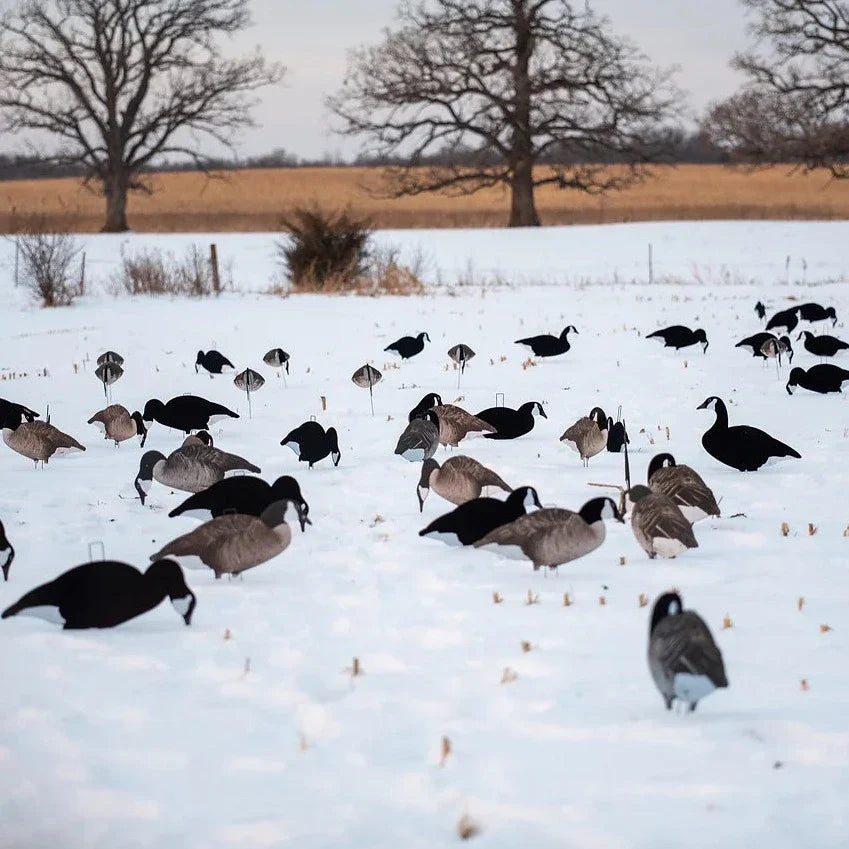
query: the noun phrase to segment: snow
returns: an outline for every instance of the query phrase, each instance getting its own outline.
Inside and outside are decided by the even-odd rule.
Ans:
[[[116,447],[85,421],[106,403],[93,371],[97,354],[111,348],[127,358],[112,400],[138,410],[147,399],[193,392],[226,404],[243,416],[214,426],[216,445],[259,464],[267,480],[289,472],[300,480],[314,524],[279,557],[230,582],[196,570],[186,575],[199,603],[188,629],[169,604],[111,631],[66,632],[32,617],[4,620],[0,733],[0,847],[118,847],[442,847],[459,843],[455,824],[466,814],[482,831],[472,842],[483,847],[619,847],[844,846],[849,817],[849,658],[846,489],[849,407],[844,396],[788,395],[772,361],[766,367],[732,344],[761,328],[752,307],[758,298],[777,311],[792,297],[835,305],[841,319],[849,310],[849,223],[724,223],[501,231],[380,233],[378,239],[427,256],[435,289],[419,299],[269,297],[274,251],[271,235],[130,236],[130,245],[181,247],[213,240],[233,264],[237,290],[209,300],[113,298],[98,285],[118,263],[123,238],[85,237],[92,293],[67,310],[37,310],[11,282],[12,244],[0,245],[2,396],[37,408],[89,448],[35,471],[31,462],[0,446],[0,517],[18,554],[0,594],[3,609],[34,586],[88,559],[89,547],[141,567],[160,546],[197,525],[166,514],[186,496],[157,485],[143,508],[132,486],[141,454],[136,439]],[[700,471],[721,501],[722,517],[695,525],[699,547],[669,561],[648,560],[627,526],[608,521],[604,545],[553,575],[486,551],[450,548],[417,532],[451,506],[432,493],[419,514],[416,492],[420,469],[391,454],[410,410],[428,390],[477,413],[504,391],[508,406],[539,400],[549,416],[518,441],[468,440],[459,449],[497,470],[511,485],[534,484],[543,503],[576,509],[602,491],[586,484],[623,482],[622,456],[602,453],[588,467],[557,438],[597,403],[613,416],[621,403],[632,438],[631,475],[641,482],[652,454],[665,450]],[[730,688],[710,694],[693,714],[665,711],[645,659],[650,602],[672,586],[706,619],[724,655]],[[804,455],[756,473],[742,474],[714,462],[699,444],[714,415],[695,408],[713,393],[728,400],[731,422],[759,425]],[[311,415],[340,431],[341,465],[324,460],[309,472],[279,440]],[[230,378],[194,373],[195,353],[212,347],[264,375],[267,384],[252,396],[253,416]],[[568,323],[580,331],[566,357],[530,366],[514,338],[559,330]],[[648,344],[641,335],[673,322],[705,327],[711,347],[677,353]],[[424,330],[433,340],[419,357],[392,367],[381,349],[400,336]],[[366,361],[383,370],[371,418],[367,394],[349,376]],[[276,345],[292,354],[287,388],[261,360]],[[460,341],[475,349],[460,388],[446,350]],[[182,436],[154,425],[145,448],[172,451]],[[471,263],[479,283],[498,277],[506,285],[455,285]],[[656,282],[646,284],[648,243],[653,243]],[[794,366],[816,363],[798,343]],[[442,737],[452,748],[441,766]]]

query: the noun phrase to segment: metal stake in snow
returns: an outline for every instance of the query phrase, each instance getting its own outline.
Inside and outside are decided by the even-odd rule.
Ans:
[[[653,247],[651,243],[649,243],[648,248],[648,260],[649,282],[651,285],[653,282]]]
[[[246,392],[249,409],[249,418],[252,418],[251,393],[256,391],[264,385],[265,380],[259,373],[247,367],[243,372],[239,373],[234,379],[234,383],[237,388]]]
[[[373,386],[377,384],[382,378],[382,374],[371,365],[367,364],[356,370],[352,376],[352,382],[359,387],[369,389],[372,415],[374,415],[373,396]]]
[[[495,407],[504,407],[505,403],[505,393],[501,392],[497,392],[495,398]],[[500,397],[500,403],[498,402]]]
[[[458,376],[457,388],[460,389],[460,381],[465,368],[466,363],[475,356],[475,352],[467,345],[460,343],[449,349],[448,356],[456,363],[460,366]]]
[[[100,556],[99,560],[102,562],[105,561],[105,544],[101,541],[96,541],[88,542],[88,554],[90,562],[95,562],[94,552],[99,546],[100,552]]]

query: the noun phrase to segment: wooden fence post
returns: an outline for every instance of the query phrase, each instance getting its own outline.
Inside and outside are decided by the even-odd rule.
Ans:
[[[214,243],[210,245],[210,261],[212,276],[213,288],[216,295],[220,294],[221,289],[219,269],[217,247]]]

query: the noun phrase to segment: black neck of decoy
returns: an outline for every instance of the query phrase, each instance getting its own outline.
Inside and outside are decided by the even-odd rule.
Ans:
[[[648,468],[647,479],[650,481],[653,475],[660,469],[666,467],[674,467],[676,464],[674,457],[669,453],[662,453],[654,456],[651,461]]]
[[[196,606],[196,598],[186,584],[182,571],[177,563],[170,559],[163,559],[155,562],[148,567],[144,574],[145,584],[149,589],[152,597],[158,602],[168,597],[175,609],[188,627],[190,623]]]
[[[682,612],[683,608],[683,603],[679,593],[664,593],[656,602],[653,609],[650,625],[650,633],[654,631],[655,627],[664,619],[670,615],[676,615]]]
[[[721,399],[716,396],[711,396],[697,408],[700,409],[713,409],[715,416],[715,426],[724,427],[728,427],[728,415],[726,405]],[[710,405],[712,401],[712,408]]]
[[[20,411],[9,411],[3,420],[2,427],[10,429],[14,431],[18,429],[22,422],[22,415]]]
[[[341,458],[341,454],[338,443],[338,435],[336,430],[333,426],[327,429],[326,434],[331,451],[331,457],[335,466],[338,466]]]
[[[589,418],[593,420],[602,431],[608,426],[608,417],[601,407],[595,407],[590,411]]]

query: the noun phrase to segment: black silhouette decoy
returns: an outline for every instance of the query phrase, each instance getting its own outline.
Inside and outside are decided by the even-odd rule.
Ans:
[[[23,405],[0,398],[0,423],[9,416],[13,417],[20,416],[30,422],[40,417],[40,414]]]
[[[842,392],[849,381],[849,371],[832,364],[820,364],[813,366],[806,371],[798,367],[792,369],[786,386],[787,393],[792,395],[795,387],[799,386],[812,392],[822,394]]]
[[[530,432],[534,427],[536,415],[548,418],[541,404],[535,401],[527,402],[517,409],[505,407],[492,407],[476,414],[478,418],[495,428],[496,432],[484,434],[484,438],[501,440],[508,439],[514,439]]]
[[[801,305],[797,309],[799,318],[811,322],[816,322],[831,319],[833,327],[837,322],[837,315],[834,307],[830,307],[826,308],[817,303],[810,302]]]
[[[799,320],[797,313],[798,307],[794,307],[778,312],[769,320],[765,330],[776,330],[783,328],[788,333],[792,332],[798,324]]]
[[[646,335],[647,339],[658,339],[664,343],[664,347],[671,347],[679,350],[700,343],[703,347],[703,354],[707,349],[709,344],[704,329],[693,330],[685,326],[679,325],[674,325]]]
[[[193,395],[180,395],[164,403],[157,399],[151,399],[146,403],[142,417],[146,423],[155,421],[164,426],[187,433],[198,430],[207,430],[211,424],[226,418],[239,418],[238,414],[221,405]]]
[[[15,556],[15,551],[13,547],[6,536],[5,529],[2,522],[0,522],[0,556],[6,554],[4,562],[0,563],[0,569],[2,569],[4,581],[8,581],[10,568]]]
[[[230,360],[216,350],[211,350],[204,353],[201,349],[197,354],[195,366],[196,374],[201,366],[211,375],[218,375],[223,373],[235,371],[235,368]]]
[[[431,392],[424,396],[421,400],[408,414],[408,422],[410,422],[415,418],[423,418],[428,410],[430,410],[437,406],[441,406],[443,402],[441,396],[437,393]]]
[[[833,357],[841,351],[849,349],[849,344],[836,337],[828,335],[815,336],[811,331],[802,331],[797,338],[797,341],[804,337],[804,346],[806,350],[818,357]]]
[[[516,340],[514,344],[523,345],[531,349],[534,355],[541,358],[557,356],[567,353],[571,347],[567,336],[571,332],[580,335],[574,326],[568,325],[561,333],[559,337],[548,334],[539,335]]]
[[[293,430],[282,439],[280,445],[289,447],[297,456],[300,462],[307,462],[311,470],[315,464],[330,455],[335,467],[339,465],[341,455],[338,444],[338,435],[336,429],[331,427],[326,430],[317,422],[309,420]]]
[[[425,339],[429,342],[431,341],[429,335],[425,332],[421,332],[416,337],[408,336],[402,337],[391,344],[383,350],[398,356],[402,359],[409,359],[419,354],[423,350]]]
[[[758,301],[755,306],[755,311],[759,319],[764,320],[766,313],[766,308],[764,304],[760,301]]]

